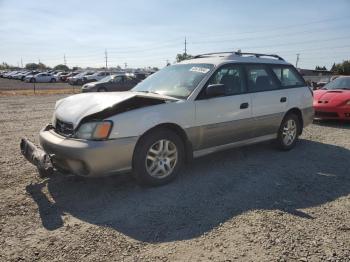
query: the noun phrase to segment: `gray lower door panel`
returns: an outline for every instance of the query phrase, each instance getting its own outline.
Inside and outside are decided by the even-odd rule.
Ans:
[[[190,128],[186,130],[186,132],[192,144],[194,150],[198,150],[215,146],[222,145],[252,138],[254,135],[253,133],[255,122],[253,118],[249,118],[247,119],[237,120],[233,121],[214,124]]]
[[[256,137],[265,136],[265,135],[277,133],[283,118],[284,114],[285,113],[275,113],[277,114],[272,114],[263,116],[255,117],[255,122],[253,134],[255,138]]]

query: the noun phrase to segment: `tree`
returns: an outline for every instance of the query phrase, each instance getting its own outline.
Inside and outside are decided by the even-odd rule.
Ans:
[[[336,64],[334,63],[331,70],[333,74],[342,75],[350,75],[350,60],[346,60],[348,61],[343,61],[342,63]]]
[[[29,63],[25,65],[25,68],[29,70],[37,70],[38,69],[38,65],[35,63]]]
[[[315,69],[316,70],[322,70],[326,71],[327,70],[325,66],[321,67],[320,66],[316,66]]]
[[[45,64],[41,63],[35,64],[37,63],[29,63],[25,65],[25,68],[29,70],[39,70],[37,69],[42,70],[49,69]]]
[[[0,64],[0,69],[10,69],[14,67],[15,66],[12,66],[6,63],[7,62],[2,62],[4,63]]]
[[[180,61],[187,60],[193,58],[193,56],[186,53],[182,53],[184,54],[177,54],[176,59],[177,62],[182,62]]]
[[[43,70],[48,69],[48,68],[45,64],[41,63],[38,64],[38,69]]]
[[[52,69],[56,70],[65,71],[69,71],[69,67],[65,65],[61,64],[57,65]]]

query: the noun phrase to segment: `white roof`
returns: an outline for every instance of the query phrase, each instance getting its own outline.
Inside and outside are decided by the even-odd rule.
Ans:
[[[229,63],[227,62],[238,63],[261,63],[274,64],[289,65],[291,64],[287,62],[281,58],[280,60],[276,57],[272,57],[276,55],[262,55],[256,54],[259,56],[258,57],[252,54],[253,55],[242,55],[235,53],[216,53],[212,54],[208,54],[200,55],[192,59],[182,61],[178,64],[191,64],[195,63],[212,64],[217,66],[223,63]]]

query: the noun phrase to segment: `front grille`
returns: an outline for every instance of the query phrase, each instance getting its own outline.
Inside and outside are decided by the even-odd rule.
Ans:
[[[319,111],[315,111],[315,116],[318,117],[334,117],[334,118],[338,117],[338,114],[335,112],[327,112]]]
[[[56,133],[57,133],[64,136],[70,136],[74,134],[74,131],[73,124],[71,123],[64,122],[58,119],[56,119],[56,124],[55,129]]]

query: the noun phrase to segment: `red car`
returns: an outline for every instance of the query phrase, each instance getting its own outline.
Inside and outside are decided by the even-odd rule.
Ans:
[[[350,120],[350,76],[342,76],[332,81],[327,84],[321,89],[314,91],[314,99],[313,104],[315,111],[315,118],[322,119],[333,119]]]

